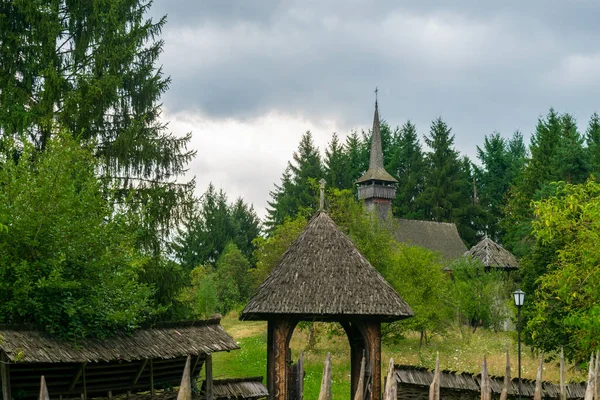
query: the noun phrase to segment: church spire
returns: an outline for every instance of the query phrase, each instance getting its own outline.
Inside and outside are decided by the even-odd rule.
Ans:
[[[381,138],[380,127],[380,123],[378,109],[378,103],[376,98],[374,116],[372,132],[372,136],[370,158],[369,169],[373,169],[384,168],[383,161],[383,155]]]

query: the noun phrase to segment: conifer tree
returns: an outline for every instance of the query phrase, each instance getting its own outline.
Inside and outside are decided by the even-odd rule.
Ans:
[[[318,148],[314,145],[311,132],[307,131],[302,137],[298,149],[293,155],[293,160],[289,164],[283,176],[281,185],[277,186],[275,190],[271,192],[272,201],[268,202],[269,206],[267,220],[265,224],[270,232],[288,218],[295,218],[298,214],[309,215],[316,211],[318,204],[318,182],[324,175],[323,168]]]
[[[325,158],[324,163],[325,175],[328,185],[340,189],[351,189],[353,185],[352,177],[348,167],[349,167],[349,158],[343,146],[340,142],[336,133],[334,133],[328,147],[325,151]]]
[[[584,182],[587,178],[589,174],[589,154],[584,147],[584,140],[578,131],[575,119],[569,114],[565,114],[560,117],[561,133],[556,150],[553,155],[552,160],[552,172],[553,180],[562,180],[566,182],[575,184]]]
[[[369,161],[369,150],[368,143],[363,142],[356,131],[352,131],[346,138],[345,147],[349,165],[349,172],[353,183],[362,176],[363,173],[367,170]]]
[[[396,133],[394,143],[394,153],[388,168],[391,173],[398,181],[396,197],[393,201],[393,214],[398,217],[405,218],[423,218],[422,210],[420,210],[416,201],[423,190],[425,182],[425,161],[423,152],[417,136],[416,127],[409,119]]]
[[[590,160],[590,168],[591,172],[595,174],[597,178],[600,178],[600,118],[598,114],[594,113],[590,119],[586,133],[586,141],[588,149]]]

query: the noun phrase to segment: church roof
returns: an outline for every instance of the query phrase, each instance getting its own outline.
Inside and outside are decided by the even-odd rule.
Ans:
[[[320,211],[313,217],[304,230],[284,254],[281,260],[262,284],[241,313],[240,319],[259,320],[279,315],[295,316],[301,319],[339,320],[345,317],[355,317],[374,318],[388,321],[402,319],[413,315],[411,308],[358,250],[353,243],[335,224],[325,212]]]
[[[446,261],[453,261],[463,256],[467,249],[460,237],[457,229],[454,223],[404,219],[396,219],[395,237],[397,241],[423,247],[441,253],[443,257]]]
[[[507,250],[489,238],[486,237],[464,254],[468,256],[481,260],[485,267],[506,269],[508,270],[513,269],[517,269],[519,265],[517,258]]]
[[[375,110],[373,124],[371,146],[369,169],[367,170],[365,174],[356,181],[357,184],[367,182],[372,180],[386,182],[395,183],[399,182],[395,178],[386,171],[384,167],[382,146],[380,128],[380,123],[378,111],[378,104],[376,100],[375,106]]]

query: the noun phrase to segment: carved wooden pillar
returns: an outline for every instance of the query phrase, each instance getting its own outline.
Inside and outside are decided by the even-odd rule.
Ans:
[[[381,396],[381,335],[380,322],[368,321],[364,323],[366,344],[368,356],[368,364],[370,365],[371,375],[371,389],[369,399],[374,400],[380,400]]]
[[[268,321],[267,358],[267,387],[270,400],[287,400],[287,391],[289,369],[287,364],[289,359],[289,342],[297,322],[290,319],[275,319]]]
[[[362,358],[363,354],[366,352],[365,339],[355,323],[349,322],[340,322],[347,335],[350,344],[351,368],[351,400],[354,399],[360,377],[360,373]]]

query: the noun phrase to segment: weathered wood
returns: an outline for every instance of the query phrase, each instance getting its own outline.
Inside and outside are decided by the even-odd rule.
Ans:
[[[10,366],[8,358],[2,351],[0,351],[0,371],[2,386],[3,400],[11,400],[11,393],[10,372]]]
[[[331,387],[332,382],[331,381],[331,353],[327,353],[326,359],[324,364],[324,368],[323,372],[321,385],[318,400],[331,400],[332,396]]]
[[[439,352],[437,352],[436,357],[436,364],[433,379],[429,389],[429,400],[440,400],[440,379],[439,356]]]
[[[396,400],[397,394],[397,384],[394,376],[395,372],[394,362],[393,358],[390,358],[384,393],[383,400]],[[438,360],[439,362],[439,357]]]
[[[112,394],[112,390],[109,390],[108,393],[108,399],[111,400],[113,396]]]
[[[82,367],[82,383],[83,391],[82,396],[83,394],[83,400],[87,400],[87,391],[86,372],[86,367],[87,363],[85,363]]]
[[[490,380],[487,367],[487,363],[486,356],[484,355],[482,364],[481,385],[481,400],[491,400],[491,389]]]
[[[206,354],[206,394],[205,396],[206,400],[214,400],[214,390],[213,373],[212,354],[208,353],[210,354]]]
[[[595,387],[594,371],[595,367],[594,357],[594,353],[592,353],[590,358],[588,376],[588,382],[584,398],[584,400],[593,400],[594,397]]]
[[[295,384],[296,398],[298,400],[303,400],[304,378],[305,373],[304,368],[304,352],[302,352],[296,365],[296,380]]]
[[[540,357],[540,360],[536,377],[536,380],[534,396],[534,400],[542,400],[543,394],[542,388],[543,370],[543,362],[544,354],[542,353]]]
[[[364,393],[365,379],[364,381],[365,373],[365,364],[366,362],[365,355],[363,354],[360,371],[359,378],[355,394],[353,400],[364,400]]]
[[[368,374],[367,386],[366,395],[367,393],[366,399],[371,400],[379,400],[381,395],[381,335],[380,322],[376,322],[366,322],[364,326],[365,334],[365,343],[368,350],[367,366]]]
[[[179,389],[178,393],[177,400],[192,400],[191,381],[191,358],[192,357],[188,356],[184,369]]]
[[[69,392],[72,392],[79,381],[79,380],[81,377],[87,363],[88,362],[83,362],[85,363],[82,363],[76,374],[76,375],[69,386]]]
[[[49,395],[45,379],[44,375],[42,375],[40,379],[40,392],[38,398],[40,400],[49,400]]]
[[[562,400],[566,400],[567,398],[566,387],[565,366],[564,350],[562,346],[561,348],[560,359],[560,399]]]
[[[600,351],[599,349],[596,353],[596,369],[594,372],[594,399],[596,400],[600,400]]]
[[[153,361],[154,360],[150,359],[150,387],[151,395],[153,396],[155,395],[154,378],[154,368]]]
[[[289,369],[287,364],[289,348],[289,343],[295,327],[298,321],[288,319],[276,319],[268,321],[267,378],[267,384],[269,395],[271,400],[287,400],[288,375]]]
[[[511,374],[510,361],[509,352],[507,348],[506,353],[506,363],[505,374],[503,383],[503,387],[500,396],[500,400],[507,400],[508,398],[508,393],[510,384]]]
[[[144,359],[142,363],[132,382],[132,386],[134,386],[138,383],[139,379],[144,371],[149,360],[148,359]]]

